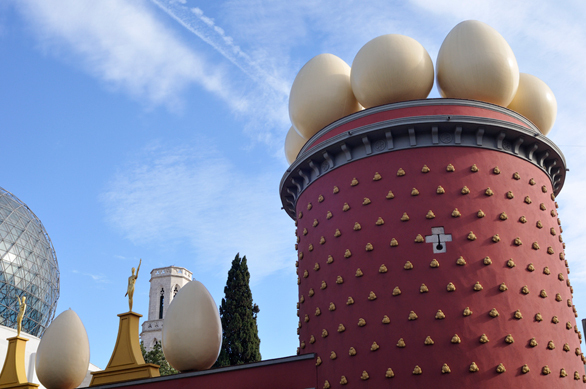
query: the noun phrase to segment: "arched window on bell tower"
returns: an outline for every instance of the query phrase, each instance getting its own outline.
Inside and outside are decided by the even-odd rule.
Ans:
[[[178,285],[175,285],[173,293],[173,297],[175,297],[178,292]]]
[[[164,290],[162,287],[160,294],[159,314],[159,319],[163,319],[164,305]]]

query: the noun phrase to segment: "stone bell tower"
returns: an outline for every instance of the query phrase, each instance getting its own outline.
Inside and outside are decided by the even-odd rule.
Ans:
[[[142,323],[141,340],[147,350],[151,349],[157,340],[161,342],[164,317],[168,307],[178,291],[186,284],[192,280],[192,272],[182,267],[171,266],[167,267],[153,269],[151,272],[149,302],[148,320]]]

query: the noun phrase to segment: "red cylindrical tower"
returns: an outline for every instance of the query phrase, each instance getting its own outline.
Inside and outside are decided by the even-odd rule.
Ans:
[[[286,210],[297,222],[300,353],[316,352],[320,387],[388,387],[569,387],[582,384],[584,370],[577,326],[555,197],[563,185],[566,171],[562,152],[523,117],[504,108],[481,102],[447,99],[433,99],[392,104],[361,111],[329,125],[309,140],[281,182],[281,197]]]

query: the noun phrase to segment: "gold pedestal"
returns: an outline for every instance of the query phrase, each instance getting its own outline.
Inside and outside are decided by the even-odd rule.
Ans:
[[[5,360],[4,365],[0,374],[0,389],[10,389],[14,388],[25,389],[36,389],[40,384],[31,383],[27,381],[25,367],[25,350],[28,339],[18,336],[10,338],[7,339],[9,343]]]
[[[105,370],[101,371],[91,372],[92,378],[90,386],[94,386],[159,376],[159,366],[155,364],[145,363],[141,351],[139,341],[139,320],[142,315],[132,312],[128,312],[123,314],[119,314],[120,320],[119,329],[116,344],[110,360]]]

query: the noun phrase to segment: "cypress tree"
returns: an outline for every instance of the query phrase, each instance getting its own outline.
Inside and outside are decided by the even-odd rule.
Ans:
[[[246,256],[240,258],[238,252],[229,271],[226,286],[224,290],[225,296],[222,300],[220,308],[220,314],[223,332],[222,346],[219,357],[214,366],[218,367],[242,364],[262,360],[259,348],[260,344],[257,326],[257,315],[260,307],[253,303],[252,295],[249,285],[250,274],[248,270]]]

